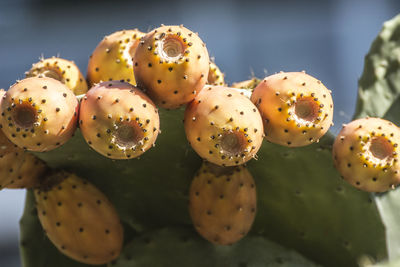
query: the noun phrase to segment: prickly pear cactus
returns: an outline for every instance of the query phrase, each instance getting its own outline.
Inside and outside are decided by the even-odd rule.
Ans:
[[[397,100],[400,93],[400,63],[399,59],[400,55],[400,14],[389,21],[385,22],[382,30],[372,44],[369,52],[365,58],[365,64],[363,73],[359,81],[358,98],[355,117],[376,116],[390,118],[393,122],[398,123],[400,119],[399,113],[395,113],[395,110],[400,108]]]
[[[301,148],[289,148],[265,142],[259,151],[257,160],[250,161],[248,167],[254,178],[257,190],[257,213],[251,233],[234,246],[220,247],[203,241],[193,230],[188,211],[188,194],[190,182],[201,164],[201,160],[193,151],[186,141],[182,120],[183,109],[171,111],[160,110],[161,133],[154,147],[139,158],[126,161],[116,161],[101,156],[87,146],[79,131],[64,145],[52,151],[35,154],[48,163],[50,167],[66,169],[86,178],[100,188],[115,206],[125,227],[125,239],[128,243],[119,259],[108,265],[117,267],[134,266],[246,266],[316,266],[312,262],[325,266],[358,266],[359,260],[366,257],[378,261],[398,256],[400,233],[396,224],[400,219],[400,213],[395,211],[400,204],[400,194],[398,189],[385,194],[374,195],[356,190],[341,179],[332,162],[331,150],[334,136],[328,133],[317,143]],[[400,50],[400,16],[385,24],[366,59],[366,66],[360,84],[356,117],[371,116],[385,117],[396,123],[400,122],[400,105],[397,101],[400,90],[400,70],[399,66]],[[25,210],[21,223],[21,250],[24,266],[28,267],[45,266],[84,266],[61,255],[50,243],[41,230],[35,211],[32,193],[28,191]],[[306,260],[296,253],[285,250],[282,246],[298,251],[310,260]],[[170,264],[162,261],[164,256],[172,257]],[[161,247],[169,247],[169,253]]]
[[[383,117],[393,122],[399,126],[400,122],[400,104],[399,100],[400,90],[400,14],[389,21],[385,22],[382,30],[372,44],[371,48],[365,59],[365,64],[364,71],[359,81],[359,97],[356,110],[355,118],[370,116]],[[373,196],[383,222],[386,228],[386,240],[389,259],[393,260],[400,257],[400,215],[398,211],[400,208],[400,190],[396,189],[383,194],[378,194]]]

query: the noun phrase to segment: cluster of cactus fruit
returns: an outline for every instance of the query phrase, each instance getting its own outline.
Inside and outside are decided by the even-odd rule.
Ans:
[[[27,201],[21,224],[21,254],[25,266],[94,264],[114,266],[276,266],[317,266],[299,254],[271,242],[266,237],[285,246],[294,248],[319,264],[330,266],[354,266],[362,261],[369,263],[398,255],[393,237],[384,238],[384,223],[388,231],[395,226],[391,216],[384,213],[396,198],[392,193],[400,182],[398,155],[400,129],[394,123],[399,117],[382,119],[384,114],[369,110],[359,118],[347,124],[335,138],[327,132],[333,123],[333,103],[330,91],[317,79],[303,72],[282,72],[260,79],[255,78],[228,86],[221,71],[210,59],[205,45],[198,35],[182,26],[162,26],[147,33],[136,30],[124,30],[105,37],[90,56],[86,80],[73,62],[60,58],[41,59],[26,74],[26,78],[17,82],[6,91],[1,90],[0,117],[0,188],[28,188]],[[394,42],[390,35],[400,28],[400,16],[385,24],[380,38]],[[361,83],[361,90],[379,91],[369,79],[368,87]],[[358,106],[368,104],[373,98],[364,97]],[[193,229],[210,243],[193,234]],[[391,192],[372,196],[365,192],[380,193]],[[40,248],[47,248],[49,253],[40,252]],[[400,92],[398,87],[387,89]],[[375,45],[379,49],[385,41]]]

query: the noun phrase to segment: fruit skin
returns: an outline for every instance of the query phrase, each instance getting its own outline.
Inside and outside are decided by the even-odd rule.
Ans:
[[[185,112],[184,123],[186,136],[193,149],[204,159],[218,165],[225,166],[230,166],[242,164],[253,158],[261,146],[263,139],[263,126],[261,116],[257,109],[248,98],[231,88],[219,86],[210,86],[208,85],[200,92],[192,102],[188,104]]]
[[[38,216],[42,226],[48,237],[60,252],[72,258],[77,261],[89,264],[104,264],[118,257],[122,248],[123,238],[123,229],[118,215],[114,207],[103,193],[90,183],[80,178],[74,174],[63,171],[49,176],[43,181],[42,186],[34,191]]]
[[[137,29],[125,30],[115,32],[105,37],[97,46],[90,57],[87,70],[87,78],[90,86],[103,81],[118,80],[123,80],[136,86],[135,78],[133,72],[133,67],[132,58],[140,39],[145,33],[141,32]]]
[[[1,130],[0,132],[0,189],[5,187],[17,176],[16,172],[17,173],[24,159],[23,150],[19,148],[10,141],[7,138]],[[0,89],[0,102],[2,99],[6,92],[4,89]]]
[[[296,147],[305,146],[318,141],[328,130],[332,124],[333,112],[333,102],[330,92],[320,81],[304,72],[282,72],[266,77],[254,90],[251,97],[252,102],[257,106],[263,118],[266,139],[273,143],[291,147]]]
[[[7,138],[1,130],[0,132],[0,190],[3,188],[31,188],[37,185],[41,176],[47,169],[47,167],[43,161],[29,153],[18,147],[10,141]],[[0,89],[0,102],[2,99],[6,92],[4,89]]]
[[[212,85],[216,85],[223,86],[227,84],[225,84],[224,75],[219,68],[214,62],[210,61],[209,68],[209,72],[208,77],[207,84]]]
[[[0,124],[5,135],[15,144],[21,148],[40,152],[52,150],[64,144],[73,134],[76,128],[79,108],[78,101],[70,89],[60,82],[52,78],[42,77],[31,77],[17,82],[8,90],[4,96],[0,107],[1,111]],[[23,124],[20,120],[24,120]]]
[[[353,186],[361,190],[369,192],[384,192],[392,189],[400,183],[400,166],[398,162],[398,144],[400,144],[400,129],[391,122],[380,118],[364,118],[355,120],[344,126],[336,138],[333,146],[332,153],[336,169],[341,173],[342,177]]]
[[[251,79],[239,82],[234,83],[230,86],[233,88],[242,89],[249,89],[253,90],[254,88],[258,86],[258,85],[262,80],[259,79],[255,77]]]
[[[11,181],[17,177],[17,173],[24,159],[23,150],[17,147],[6,138],[4,134],[0,131],[0,190],[10,184]]]
[[[103,82],[90,89],[80,104],[81,109],[79,122],[81,131],[86,141],[94,150],[107,157],[114,159],[126,159],[138,157],[154,145],[157,138],[160,127],[160,122],[157,108],[151,100],[141,91],[129,83],[117,81],[112,81],[108,82]],[[122,139],[117,137],[122,133]]]
[[[49,170],[46,164],[41,160],[35,156],[27,152],[22,151],[24,158],[19,168],[16,173],[15,178],[10,181],[5,187],[9,189],[21,189],[25,188],[26,189],[33,188],[40,184],[42,176]]]
[[[32,68],[26,73],[26,77],[33,77],[41,75],[46,77],[53,78],[60,81],[73,91],[75,95],[78,95],[86,93],[88,89],[87,83],[83,75],[79,69],[74,62],[62,58],[56,57],[51,57],[53,58],[42,59],[38,62],[32,65]]]
[[[251,174],[244,165],[232,167],[222,167],[206,162],[205,161],[197,174],[194,178],[190,187],[189,198],[189,211],[194,225],[199,234],[212,243],[223,245],[229,245],[236,242],[245,236],[250,229],[255,217],[256,211],[256,193],[255,184]]]
[[[0,190],[4,188],[12,189],[25,188],[31,188],[36,186],[40,183],[40,179],[42,176],[48,169],[46,165],[42,160],[18,147],[8,140],[0,130]]]
[[[162,26],[145,35],[141,40],[139,45],[133,58],[134,66],[134,73],[138,87],[145,91],[158,106],[169,109],[175,109],[193,100],[196,95],[203,87],[207,81],[209,70],[209,56],[205,45],[200,38],[196,34],[182,26]]]

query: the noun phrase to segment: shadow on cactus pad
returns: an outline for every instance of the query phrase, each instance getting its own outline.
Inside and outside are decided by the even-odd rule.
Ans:
[[[287,267],[291,266],[302,267],[316,267],[319,266],[306,259],[298,253],[292,250],[288,250],[262,237],[245,237],[243,241],[230,246],[215,246],[201,238],[196,234],[192,228],[185,227],[175,228],[172,227],[145,233],[127,245],[118,259],[107,266],[112,267],[123,267],[127,266],[134,267],[150,266],[155,267],[167,267],[184,266],[197,267],[210,266],[208,267],[243,266],[251,267],[260,266],[276,266]]]

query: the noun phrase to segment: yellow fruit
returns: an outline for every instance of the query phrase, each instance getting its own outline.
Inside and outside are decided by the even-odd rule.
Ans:
[[[252,78],[252,79],[239,82],[233,83],[231,87],[239,89],[251,89],[253,90],[261,81],[260,79],[256,78]]]
[[[39,189],[34,189],[35,197],[37,204],[37,212],[42,226],[48,237],[60,252],[79,262],[90,264],[105,264],[118,257],[122,248],[123,238],[123,229],[118,215],[114,207],[104,194],[92,184],[84,180],[73,174],[65,172],[60,172],[46,178]]]
[[[109,81],[100,83],[92,88],[83,99],[80,105],[80,116],[79,120],[81,132],[87,143],[100,154],[113,159],[128,159],[138,157],[153,146],[157,138],[160,126],[158,110],[152,101],[141,91],[129,83],[116,81]]]
[[[136,29],[128,30],[118,31],[104,37],[104,39],[100,42],[91,55],[88,63],[87,76],[90,86],[103,81],[120,80],[136,85],[136,83],[133,72],[132,58],[138,45],[140,38],[145,34]]]
[[[189,198],[190,196],[189,210],[192,221],[195,228],[201,236],[213,243],[223,245],[229,245],[235,243],[246,235],[251,228],[256,212],[256,190],[254,180],[245,166],[227,167],[222,167],[205,162],[202,166],[193,180],[190,189]]]
[[[59,81],[52,78],[44,77],[30,77],[15,83],[6,93],[1,102],[0,110],[1,108],[0,124],[5,135],[15,144],[21,148],[39,152],[48,151],[56,148],[68,141],[76,130],[79,104],[77,98],[70,89]]]
[[[40,181],[44,174],[48,169],[45,163],[41,160],[28,152],[20,151],[24,154],[24,158],[20,166],[16,172],[15,175],[5,187],[9,189],[34,188],[39,185]]]
[[[222,166],[230,166],[243,164],[253,158],[258,151],[262,143],[264,134],[262,119],[258,110],[250,100],[235,89],[219,86],[211,86],[207,85],[187,107],[185,111],[184,124],[187,138],[193,148],[203,159]]]
[[[31,188],[38,185],[41,176],[47,169],[46,165],[38,158],[18,147],[7,139],[7,138],[1,130],[0,133],[0,189],[5,188]],[[0,89],[0,101],[2,100],[5,93],[4,89]]]
[[[145,91],[156,104],[164,108],[174,109],[186,104],[194,99],[197,94],[203,87],[206,83],[208,77],[209,67],[209,59],[208,52],[204,44],[198,35],[182,26],[162,26],[146,34],[141,40],[133,59],[134,65],[134,73],[138,87]]]
[[[332,124],[333,112],[333,104],[330,91],[317,79],[303,72],[283,72],[266,77],[263,81],[262,80],[253,91],[251,98],[252,102],[257,106],[263,118],[265,135],[267,140],[271,142],[286,146],[293,147],[305,146],[318,141],[328,130]]]
[[[389,121],[378,118],[364,118],[355,120],[344,126],[336,138],[333,147],[332,152],[335,166],[345,180],[358,189],[370,192],[384,192],[392,189],[400,183],[400,165],[398,161],[398,146],[400,143],[400,129],[395,125]]]
[[[215,63],[210,61],[210,65],[208,77],[207,84],[212,85],[217,85],[221,86],[225,85],[224,75],[219,68]]]
[[[51,57],[53,58],[42,59],[38,62],[34,64],[30,70],[26,73],[26,77],[33,77],[41,75],[47,77],[56,79],[64,84],[73,91],[75,95],[78,95],[86,93],[88,89],[88,87],[85,79],[81,72],[74,62],[61,58],[55,57]]]

